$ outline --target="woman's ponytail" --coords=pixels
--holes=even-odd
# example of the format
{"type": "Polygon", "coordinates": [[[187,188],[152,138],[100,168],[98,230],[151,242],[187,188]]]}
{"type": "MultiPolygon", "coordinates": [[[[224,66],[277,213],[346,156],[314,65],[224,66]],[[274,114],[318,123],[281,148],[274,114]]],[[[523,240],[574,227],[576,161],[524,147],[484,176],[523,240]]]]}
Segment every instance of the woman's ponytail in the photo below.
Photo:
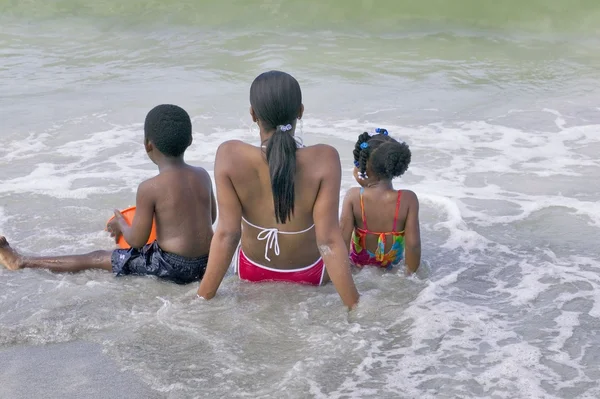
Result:
{"type": "Polygon", "coordinates": [[[297,80],[290,75],[280,71],[270,71],[259,75],[254,81],[250,89],[250,101],[253,112],[263,128],[268,132],[273,132],[266,145],[266,159],[268,163],[274,206],[275,216],[277,223],[285,224],[292,216],[294,212],[295,196],[296,158],[297,143],[294,138],[295,122],[301,115],[303,107],[301,90],[297,80]]]}
{"type": "Polygon", "coordinates": [[[266,150],[266,158],[268,163],[274,204],[275,215],[277,223],[284,223],[290,219],[294,212],[295,196],[296,153],[297,148],[297,144],[290,130],[296,128],[289,125],[278,125],[271,138],[269,139],[266,150]],[[289,130],[282,130],[289,126],[289,130]]]}

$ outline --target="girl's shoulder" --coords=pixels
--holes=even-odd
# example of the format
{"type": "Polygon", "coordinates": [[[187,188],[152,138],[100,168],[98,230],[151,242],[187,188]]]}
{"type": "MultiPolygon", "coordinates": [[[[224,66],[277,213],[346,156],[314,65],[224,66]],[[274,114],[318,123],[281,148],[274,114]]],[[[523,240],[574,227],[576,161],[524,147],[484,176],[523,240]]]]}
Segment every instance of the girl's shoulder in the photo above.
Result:
{"type": "Polygon", "coordinates": [[[359,187],[351,187],[346,191],[345,198],[348,200],[356,198],[359,198],[361,188],[359,187]]]}
{"type": "Polygon", "coordinates": [[[418,203],[418,198],[416,194],[416,193],[411,190],[398,190],[398,192],[401,192],[401,201],[407,201],[411,203],[418,203]]]}

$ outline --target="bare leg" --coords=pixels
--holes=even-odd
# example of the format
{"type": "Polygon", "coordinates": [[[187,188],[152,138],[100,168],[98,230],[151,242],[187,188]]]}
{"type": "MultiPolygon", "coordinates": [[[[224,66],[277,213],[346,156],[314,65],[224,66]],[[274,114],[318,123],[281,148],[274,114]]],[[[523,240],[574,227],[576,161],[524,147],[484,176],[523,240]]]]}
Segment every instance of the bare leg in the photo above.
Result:
{"type": "Polygon", "coordinates": [[[97,251],[82,255],[78,255],[51,257],[26,257],[19,254],[9,245],[5,237],[0,236],[0,264],[4,265],[11,270],[16,270],[24,268],[39,268],[48,269],[55,272],[77,272],[90,269],[104,269],[110,271],[112,270],[111,259],[112,251],[97,251]]]}

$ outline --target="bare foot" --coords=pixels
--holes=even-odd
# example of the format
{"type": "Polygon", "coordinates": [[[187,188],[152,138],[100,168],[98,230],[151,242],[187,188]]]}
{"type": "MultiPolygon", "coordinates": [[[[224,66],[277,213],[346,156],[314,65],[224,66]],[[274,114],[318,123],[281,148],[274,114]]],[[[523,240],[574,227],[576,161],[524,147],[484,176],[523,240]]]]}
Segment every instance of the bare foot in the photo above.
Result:
{"type": "Polygon", "coordinates": [[[21,256],[12,248],[10,246],[8,242],[4,236],[0,236],[0,265],[4,265],[7,269],[12,270],[17,270],[21,268],[22,260],[21,256]]]}

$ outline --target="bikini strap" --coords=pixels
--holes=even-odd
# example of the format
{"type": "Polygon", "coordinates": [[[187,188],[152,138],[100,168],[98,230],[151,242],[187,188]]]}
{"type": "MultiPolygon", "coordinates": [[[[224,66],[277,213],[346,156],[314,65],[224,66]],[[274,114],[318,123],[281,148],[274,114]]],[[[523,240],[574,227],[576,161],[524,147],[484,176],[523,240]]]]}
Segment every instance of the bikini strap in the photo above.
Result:
{"type": "Polygon", "coordinates": [[[268,256],[269,250],[273,250],[276,256],[279,256],[280,252],[280,249],[278,241],[278,234],[293,235],[305,233],[314,228],[314,224],[307,228],[303,230],[294,232],[286,232],[280,231],[276,228],[265,228],[254,224],[250,222],[242,216],[242,221],[243,221],[250,226],[255,228],[260,231],[256,238],[260,241],[265,241],[265,251],[264,256],[267,261],[272,261],[268,256]]]}
{"type": "Polygon", "coordinates": [[[363,195],[364,191],[364,187],[361,187],[360,190],[360,201],[362,220],[364,230],[368,230],[366,217],[364,208],[363,195]]]}
{"type": "Polygon", "coordinates": [[[398,215],[399,213],[400,204],[401,200],[402,190],[398,190],[398,194],[397,199],[395,214],[393,223],[393,227],[392,231],[394,232],[396,231],[398,215]]]}

